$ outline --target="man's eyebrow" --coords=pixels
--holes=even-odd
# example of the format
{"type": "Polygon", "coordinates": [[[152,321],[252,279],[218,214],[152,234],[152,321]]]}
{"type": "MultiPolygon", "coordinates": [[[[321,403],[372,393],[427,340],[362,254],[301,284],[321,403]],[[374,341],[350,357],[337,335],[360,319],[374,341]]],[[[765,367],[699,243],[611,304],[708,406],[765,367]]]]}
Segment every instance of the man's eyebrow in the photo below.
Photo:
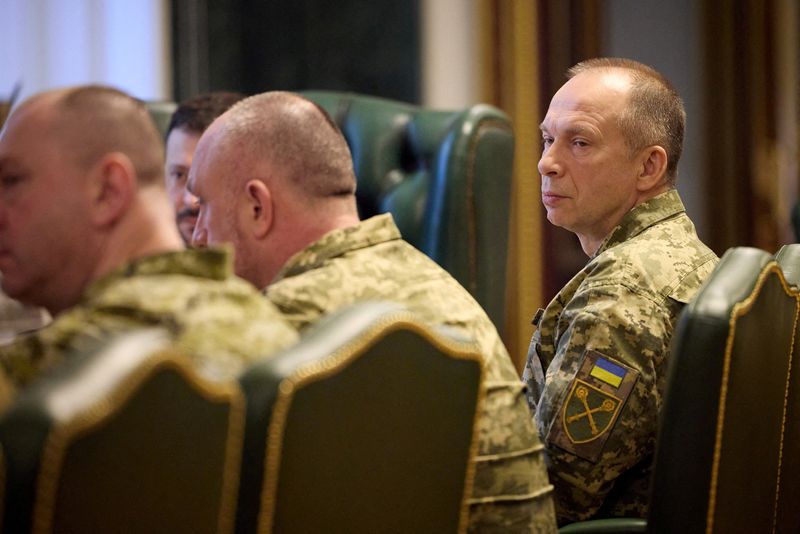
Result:
{"type": "MultiPolygon", "coordinates": [[[[583,135],[587,135],[593,133],[593,129],[584,125],[577,124],[573,124],[566,127],[562,129],[561,135],[564,136],[583,135]]],[[[549,133],[549,129],[547,127],[544,122],[539,125],[540,130],[544,133],[549,133]]]]}

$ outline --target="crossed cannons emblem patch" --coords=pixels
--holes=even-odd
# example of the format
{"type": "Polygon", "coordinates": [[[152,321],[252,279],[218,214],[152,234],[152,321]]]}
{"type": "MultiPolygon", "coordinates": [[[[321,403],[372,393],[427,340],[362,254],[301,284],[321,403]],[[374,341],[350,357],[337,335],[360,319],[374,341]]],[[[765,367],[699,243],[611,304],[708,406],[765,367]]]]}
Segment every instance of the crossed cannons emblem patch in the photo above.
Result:
{"type": "Polygon", "coordinates": [[[579,369],[571,383],[554,419],[547,436],[548,441],[580,457],[593,462],[597,461],[631,393],[639,375],[637,370],[617,360],[610,358],[592,350],[586,350],[584,354],[579,369]]]}
{"type": "Polygon", "coordinates": [[[620,399],[604,392],[587,383],[577,379],[573,384],[573,388],[568,398],[566,406],[562,413],[564,418],[564,429],[572,441],[576,443],[584,443],[595,439],[607,430],[614,419],[621,404],[620,399]]]}

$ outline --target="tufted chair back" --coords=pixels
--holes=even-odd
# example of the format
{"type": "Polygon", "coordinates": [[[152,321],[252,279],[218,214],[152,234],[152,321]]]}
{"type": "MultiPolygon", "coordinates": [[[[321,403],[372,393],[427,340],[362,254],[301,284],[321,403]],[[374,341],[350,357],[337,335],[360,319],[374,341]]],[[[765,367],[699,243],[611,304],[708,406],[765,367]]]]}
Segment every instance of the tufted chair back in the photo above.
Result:
{"type": "Polygon", "coordinates": [[[506,269],[514,140],[510,119],[498,109],[484,104],[454,111],[434,110],[400,102],[349,93],[308,91],[301,94],[323,107],[341,128],[351,150],[358,183],[356,193],[361,219],[390,211],[404,238],[438,263],[471,292],[500,330],[504,325],[506,269]]]}

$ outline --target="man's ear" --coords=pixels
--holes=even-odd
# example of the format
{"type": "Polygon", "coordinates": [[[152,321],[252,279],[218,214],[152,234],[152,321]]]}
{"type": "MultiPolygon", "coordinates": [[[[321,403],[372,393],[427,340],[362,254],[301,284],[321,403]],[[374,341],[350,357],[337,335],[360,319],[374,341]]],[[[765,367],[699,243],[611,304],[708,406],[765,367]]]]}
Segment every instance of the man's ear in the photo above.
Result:
{"type": "Polygon", "coordinates": [[[246,223],[251,227],[253,236],[260,239],[266,236],[272,227],[274,215],[273,196],[269,188],[263,181],[256,179],[251,179],[245,185],[246,204],[245,217],[247,217],[246,223]]]}
{"type": "Polygon", "coordinates": [[[97,226],[107,226],[117,221],[129,208],[136,194],[137,187],[135,170],[128,157],[120,153],[111,153],[104,156],[95,166],[92,171],[92,196],[91,200],[92,220],[97,226]]]}
{"type": "Polygon", "coordinates": [[[660,146],[655,145],[644,148],[641,154],[641,169],[637,181],[637,190],[641,192],[646,192],[664,183],[667,167],[667,154],[664,148],[660,146]]]}

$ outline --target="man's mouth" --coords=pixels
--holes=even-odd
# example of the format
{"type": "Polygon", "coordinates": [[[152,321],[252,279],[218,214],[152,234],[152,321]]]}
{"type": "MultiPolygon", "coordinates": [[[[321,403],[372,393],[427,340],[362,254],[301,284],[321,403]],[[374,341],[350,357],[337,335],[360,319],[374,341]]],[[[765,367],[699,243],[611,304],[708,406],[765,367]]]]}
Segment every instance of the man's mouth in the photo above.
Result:
{"type": "Polygon", "coordinates": [[[545,192],[543,191],[541,195],[543,203],[547,206],[551,206],[557,204],[558,202],[567,197],[551,192],[545,192]]]}
{"type": "Polygon", "coordinates": [[[186,209],[179,211],[176,217],[178,222],[188,219],[192,219],[196,221],[198,214],[198,210],[190,209],[186,209]]]}

